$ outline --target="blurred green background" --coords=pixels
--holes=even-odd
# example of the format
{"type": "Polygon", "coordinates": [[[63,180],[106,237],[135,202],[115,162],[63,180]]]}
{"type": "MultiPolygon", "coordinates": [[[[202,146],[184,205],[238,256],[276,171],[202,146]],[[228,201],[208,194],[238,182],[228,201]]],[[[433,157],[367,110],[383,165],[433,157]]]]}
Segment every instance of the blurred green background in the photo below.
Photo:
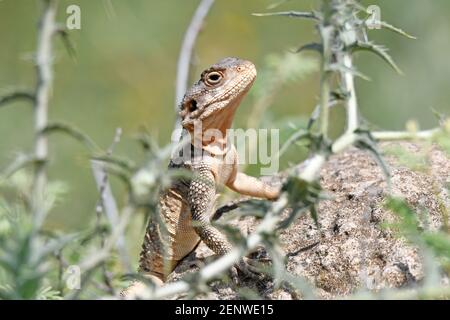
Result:
{"type": "MultiPolygon", "coordinates": [[[[132,137],[144,126],[163,144],[169,143],[174,121],[174,93],[177,58],[185,30],[197,5],[198,0],[111,0],[73,0],[61,1],[58,12],[59,21],[64,22],[67,17],[65,9],[70,3],[81,6],[81,30],[70,31],[70,36],[77,50],[76,60],[70,59],[59,38],[55,42],[55,78],[50,109],[50,119],[68,122],[80,128],[104,148],[111,144],[116,127],[124,128],[124,136],[114,152],[141,161],[142,153],[132,137]]],[[[417,119],[424,129],[437,124],[430,107],[450,114],[450,65],[448,61],[450,21],[450,2],[446,0],[374,0],[364,1],[364,5],[377,4],[382,8],[382,18],[404,29],[418,37],[416,41],[408,40],[388,31],[372,31],[370,37],[378,43],[385,44],[404,72],[404,76],[397,75],[375,56],[361,54],[357,59],[359,69],[372,78],[371,82],[357,81],[361,113],[370,122],[383,129],[403,129],[406,120],[417,119]]],[[[252,60],[260,70],[269,54],[281,54],[317,38],[312,22],[278,17],[253,17],[250,13],[267,11],[267,6],[277,0],[217,0],[200,35],[195,56],[194,81],[203,68],[225,56],[236,56],[252,60]]],[[[41,7],[36,0],[0,0],[0,95],[15,87],[35,88],[35,72],[32,58],[36,45],[36,26],[41,7]]],[[[70,193],[49,219],[49,226],[56,229],[77,230],[83,228],[95,214],[95,208],[98,197],[90,169],[86,150],[76,142],[64,136],[51,136],[50,179],[64,180],[68,184],[70,193]]],[[[28,103],[18,102],[0,109],[0,168],[4,167],[18,152],[30,150],[32,145],[32,112],[28,103]]],[[[268,123],[309,116],[315,105],[318,93],[318,76],[312,75],[299,82],[283,87],[271,107],[264,115],[268,123]]],[[[315,0],[291,0],[274,10],[310,10],[319,4],[315,0]]],[[[249,96],[236,115],[236,126],[245,125],[252,100],[249,96]]],[[[332,111],[337,129],[342,123],[342,111],[332,111]]],[[[117,197],[122,201],[125,195],[116,180],[114,184],[117,197]]],[[[294,157],[289,161],[299,161],[294,157]]]]}

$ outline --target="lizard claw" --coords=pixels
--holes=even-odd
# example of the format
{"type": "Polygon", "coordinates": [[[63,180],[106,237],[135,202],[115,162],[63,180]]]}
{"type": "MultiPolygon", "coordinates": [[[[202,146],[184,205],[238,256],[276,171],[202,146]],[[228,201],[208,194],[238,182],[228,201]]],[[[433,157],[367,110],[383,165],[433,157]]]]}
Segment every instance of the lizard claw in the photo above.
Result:
{"type": "Polygon", "coordinates": [[[259,270],[248,261],[250,259],[246,258],[242,258],[239,262],[234,265],[230,270],[230,276],[232,280],[235,285],[239,285],[242,282],[240,277],[239,274],[243,274],[245,278],[248,278],[259,281],[262,280],[263,276],[259,270]]]}
{"type": "Polygon", "coordinates": [[[251,259],[247,257],[243,257],[236,265],[237,270],[239,270],[246,278],[250,278],[250,279],[259,281],[263,279],[264,275],[260,267],[258,267],[259,262],[257,260],[251,259]]]}
{"type": "Polygon", "coordinates": [[[236,265],[235,265],[231,267],[230,272],[230,277],[232,281],[235,285],[239,285],[239,279],[238,270],[236,265]]]}

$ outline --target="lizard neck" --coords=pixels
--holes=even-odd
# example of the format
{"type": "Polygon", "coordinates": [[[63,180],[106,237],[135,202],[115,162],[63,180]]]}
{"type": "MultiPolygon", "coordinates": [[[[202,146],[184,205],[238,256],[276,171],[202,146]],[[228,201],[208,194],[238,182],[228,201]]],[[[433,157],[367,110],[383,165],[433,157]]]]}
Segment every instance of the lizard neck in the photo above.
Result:
{"type": "Polygon", "coordinates": [[[195,126],[194,131],[191,135],[191,140],[193,145],[204,150],[213,155],[223,155],[228,152],[231,142],[228,141],[228,131],[232,126],[234,115],[238,106],[238,102],[234,105],[226,108],[203,120],[200,126],[195,126]]]}

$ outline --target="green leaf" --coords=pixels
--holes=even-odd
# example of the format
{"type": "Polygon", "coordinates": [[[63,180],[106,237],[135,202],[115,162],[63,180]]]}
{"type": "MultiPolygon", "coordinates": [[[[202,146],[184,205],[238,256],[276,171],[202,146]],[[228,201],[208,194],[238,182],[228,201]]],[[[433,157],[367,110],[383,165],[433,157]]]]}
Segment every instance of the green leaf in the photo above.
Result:
{"type": "MultiPolygon", "coordinates": [[[[316,122],[320,115],[320,108],[321,108],[320,104],[317,104],[310,117],[307,124],[307,130],[310,131],[315,122],[316,122]]],[[[336,93],[335,91],[331,93],[332,97],[329,102],[328,108],[332,108],[340,104],[341,102],[346,100],[345,96],[342,100],[341,96],[339,96],[337,92],[336,93]]]]}
{"type": "Polygon", "coordinates": [[[362,79],[367,81],[371,81],[371,79],[367,76],[360,72],[354,68],[349,68],[341,64],[339,64],[335,63],[328,66],[327,71],[336,71],[344,73],[350,73],[354,76],[356,76],[362,79]]]}
{"type": "Polygon", "coordinates": [[[382,27],[386,29],[401,35],[407,38],[415,40],[418,38],[407,33],[401,29],[394,26],[384,21],[381,21],[380,23],[382,27]]]}
{"type": "MultiPolygon", "coordinates": [[[[241,233],[240,229],[237,228],[228,223],[224,223],[216,221],[212,223],[212,225],[217,227],[226,234],[229,241],[236,245],[241,246],[245,246],[246,242],[246,237],[241,233]]],[[[197,223],[193,223],[193,225],[200,225],[197,223]]]]}
{"type": "Polygon", "coordinates": [[[388,165],[385,161],[381,153],[378,149],[376,142],[372,136],[369,131],[359,129],[354,132],[359,135],[356,145],[358,148],[369,151],[383,171],[386,178],[389,186],[391,182],[391,174],[390,169],[388,165]]]}
{"type": "Polygon", "coordinates": [[[282,229],[286,229],[299,217],[309,208],[306,206],[298,206],[300,207],[293,208],[288,217],[282,221],[279,225],[279,228],[282,229]]]}
{"type": "Polygon", "coordinates": [[[309,131],[301,130],[297,130],[299,131],[294,132],[282,146],[279,150],[277,157],[278,158],[284,155],[292,145],[294,145],[297,141],[301,140],[305,140],[309,141],[310,139],[310,135],[309,131]]]}
{"type": "Polygon", "coordinates": [[[103,163],[117,166],[125,171],[130,173],[135,171],[138,169],[137,168],[136,164],[132,161],[126,158],[121,157],[112,155],[98,155],[100,156],[95,156],[91,157],[91,160],[103,162],[103,163]]]}
{"type": "Polygon", "coordinates": [[[38,249],[39,257],[39,262],[41,263],[45,262],[45,260],[55,252],[62,249],[63,248],[73,241],[78,238],[78,234],[68,234],[70,235],[66,235],[53,239],[52,239],[41,248],[38,249]]]}
{"type": "Polygon", "coordinates": [[[61,294],[59,291],[55,290],[50,286],[48,287],[43,288],[38,292],[37,297],[37,299],[40,300],[62,300],[61,294]]]}
{"type": "Polygon", "coordinates": [[[308,206],[317,202],[320,198],[321,188],[320,184],[316,182],[310,183],[294,175],[290,176],[282,188],[283,191],[287,192],[289,202],[292,206],[297,207],[308,206]]]}
{"type": "Polygon", "coordinates": [[[0,107],[19,100],[26,100],[32,102],[34,102],[35,98],[33,93],[32,92],[24,91],[15,91],[0,97],[0,107]]]}
{"type": "Polygon", "coordinates": [[[381,58],[392,67],[395,71],[401,75],[404,73],[401,70],[396,64],[391,56],[387,53],[387,49],[383,46],[374,44],[375,43],[358,41],[354,43],[354,44],[350,46],[351,51],[353,52],[362,51],[366,51],[371,52],[375,54],[381,58]]]}
{"type": "Polygon", "coordinates": [[[445,123],[446,119],[447,119],[447,115],[445,113],[441,112],[436,109],[432,107],[430,109],[433,114],[435,117],[439,122],[440,123],[445,123]]]}
{"type": "Polygon", "coordinates": [[[317,210],[316,205],[315,206],[314,204],[310,206],[310,212],[311,216],[313,219],[315,223],[316,227],[318,227],[319,229],[318,214],[317,210]]]}
{"type": "Polygon", "coordinates": [[[71,58],[75,61],[76,59],[76,50],[74,45],[69,36],[69,32],[67,30],[61,29],[59,31],[58,29],[58,34],[61,38],[62,42],[70,57],[71,58]]]}
{"type": "Polygon", "coordinates": [[[323,54],[323,45],[319,43],[310,43],[305,45],[304,45],[300,47],[300,48],[296,50],[296,53],[299,53],[303,51],[315,51],[321,54],[323,54]]]}
{"type": "Polygon", "coordinates": [[[94,152],[101,150],[97,145],[88,135],[84,133],[79,129],[69,124],[61,122],[55,122],[47,125],[42,131],[42,133],[49,134],[49,133],[58,132],[66,134],[77,140],[86,146],[90,150],[94,152]]]}
{"type": "Polygon", "coordinates": [[[303,18],[316,20],[320,20],[320,18],[316,12],[309,12],[289,11],[285,11],[283,12],[260,13],[252,13],[253,16],[263,17],[266,16],[282,16],[298,18],[303,18]]]}
{"type": "Polygon", "coordinates": [[[25,168],[26,167],[35,163],[37,158],[33,155],[21,154],[20,153],[9,166],[1,172],[0,173],[0,181],[5,180],[14,174],[18,171],[25,168]]]}

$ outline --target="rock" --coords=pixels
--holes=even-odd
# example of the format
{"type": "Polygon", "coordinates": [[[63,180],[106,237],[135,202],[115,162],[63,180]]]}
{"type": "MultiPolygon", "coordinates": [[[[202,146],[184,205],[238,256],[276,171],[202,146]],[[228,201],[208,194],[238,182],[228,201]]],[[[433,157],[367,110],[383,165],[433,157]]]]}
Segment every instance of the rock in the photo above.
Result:
{"type": "MultiPolygon", "coordinates": [[[[382,223],[394,221],[395,216],[383,207],[383,202],[388,193],[387,183],[381,169],[367,152],[355,149],[351,149],[346,152],[332,157],[321,172],[321,186],[332,196],[331,200],[322,201],[319,206],[319,229],[307,213],[302,216],[280,234],[280,240],[287,257],[287,269],[291,274],[306,278],[316,289],[316,296],[326,299],[345,296],[361,288],[373,290],[404,287],[420,282],[423,276],[422,265],[418,250],[402,239],[398,239],[389,231],[382,227],[382,223]]],[[[424,228],[435,230],[443,224],[442,204],[450,209],[448,188],[450,169],[450,158],[435,146],[425,150],[428,155],[426,166],[419,171],[412,170],[391,155],[385,158],[391,169],[392,175],[392,195],[404,197],[412,207],[420,211],[426,209],[429,216],[428,222],[423,224],[424,228]]],[[[298,298],[287,288],[275,288],[272,280],[267,279],[256,283],[252,280],[243,280],[243,284],[238,289],[226,281],[216,281],[211,284],[211,293],[206,297],[212,299],[236,299],[243,295],[238,292],[243,286],[255,291],[265,299],[289,299],[298,298]]],[[[171,278],[174,281],[197,269],[206,259],[213,258],[213,253],[202,243],[197,249],[177,267],[171,278]]],[[[401,146],[405,150],[414,154],[421,152],[425,147],[410,143],[391,143],[382,145],[383,149],[401,146]]],[[[251,233],[257,224],[256,219],[248,217],[235,222],[245,235],[248,229],[251,233]]]]}

